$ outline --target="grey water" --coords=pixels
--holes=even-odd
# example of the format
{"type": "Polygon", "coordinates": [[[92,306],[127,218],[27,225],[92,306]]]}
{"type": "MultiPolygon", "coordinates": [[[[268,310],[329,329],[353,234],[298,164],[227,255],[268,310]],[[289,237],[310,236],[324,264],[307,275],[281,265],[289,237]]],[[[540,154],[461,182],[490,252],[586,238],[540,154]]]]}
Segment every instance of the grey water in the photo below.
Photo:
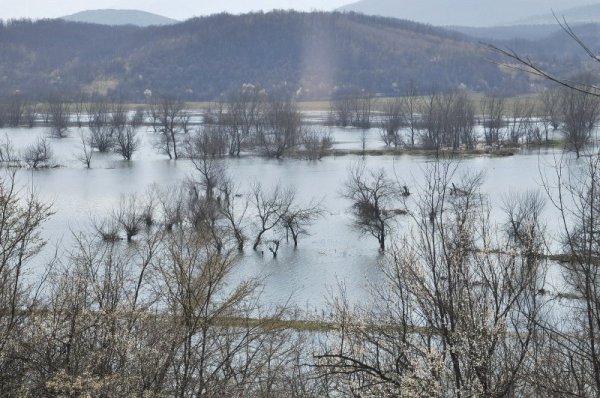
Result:
{"type": "MultiPolygon", "coordinates": [[[[349,167],[358,161],[364,161],[367,168],[383,168],[389,175],[410,187],[412,192],[418,193],[418,184],[423,182],[424,169],[432,159],[426,156],[407,155],[397,156],[330,156],[318,161],[291,159],[277,160],[248,155],[240,158],[226,158],[228,173],[239,185],[242,192],[247,192],[253,182],[260,182],[266,189],[278,184],[295,187],[299,202],[320,201],[326,215],[311,227],[310,236],[302,237],[297,250],[290,244],[284,244],[277,258],[247,248],[236,268],[236,278],[258,277],[264,284],[261,300],[271,304],[288,304],[313,310],[324,308],[330,294],[335,294],[340,284],[345,286],[351,301],[360,302],[369,297],[369,289],[383,283],[379,265],[383,259],[373,238],[361,235],[353,229],[349,201],[341,196],[349,167]]],[[[72,240],[72,233],[89,228],[91,218],[107,216],[125,194],[143,194],[152,185],[167,188],[193,176],[193,167],[188,160],[173,161],[158,152],[154,144],[157,136],[149,130],[139,133],[142,145],[131,161],[124,161],[116,154],[94,154],[91,170],[76,159],[81,151],[78,128],[72,128],[67,138],[50,140],[57,168],[35,170],[23,169],[18,172],[18,182],[21,187],[34,190],[43,201],[50,202],[55,213],[44,226],[43,236],[50,242],[45,250],[51,250],[59,244],[67,248],[72,240]]],[[[513,157],[467,157],[461,160],[459,167],[462,172],[483,172],[485,176],[483,191],[493,205],[493,217],[501,217],[502,203],[507,194],[542,189],[542,174],[551,173],[555,157],[562,155],[558,150],[522,151],[513,157]]],[[[349,128],[331,128],[338,149],[361,149],[364,140],[366,149],[383,148],[378,129],[363,131],[349,128]]],[[[0,129],[0,138],[4,133],[11,140],[16,150],[21,150],[39,137],[49,135],[44,127],[29,129],[0,129]]],[[[545,214],[550,229],[558,229],[555,209],[548,205],[545,214]]],[[[398,230],[402,232],[403,222],[399,221],[398,230]]]]}

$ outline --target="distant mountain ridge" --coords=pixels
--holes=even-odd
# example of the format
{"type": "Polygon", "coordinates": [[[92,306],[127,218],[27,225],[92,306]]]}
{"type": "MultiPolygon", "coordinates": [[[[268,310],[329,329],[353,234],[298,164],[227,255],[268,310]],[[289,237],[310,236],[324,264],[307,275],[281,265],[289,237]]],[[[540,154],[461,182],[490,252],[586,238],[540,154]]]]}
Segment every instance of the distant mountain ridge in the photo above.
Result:
{"type": "Polygon", "coordinates": [[[570,24],[600,23],[600,3],[589,5],[571,8],[564,10],[555,10],[555,14],[549,13],[533,16],[516,21],[517,24],[537,25],[552,24],[557,24],[556,17],[561,21],[564,19],[570,24]]]}
{"type": "Polygon", "coordinates": [[[488,27],[500,25],[515,25],[516,20],[522,25],[527,23],[521,20],[530,16],[548,14],[553,10],[564,10],[588,5],[591,0],[449,0],[361,0],[342,7],[338,10],[359,12],[369,15],[375,15],[405,19],[441,26],[455,26],[488,27]]]}
{"type": "Polygon", "coordinates": [[[67,21],[76,22],[91,23],[103,25],[115,26],[130,25],[142,27],[168,25],[178,23],[179,21],[159,15],[139,10],[100,9],[102,10],[89,10],[80,12],[60,18],[67,21]]]}

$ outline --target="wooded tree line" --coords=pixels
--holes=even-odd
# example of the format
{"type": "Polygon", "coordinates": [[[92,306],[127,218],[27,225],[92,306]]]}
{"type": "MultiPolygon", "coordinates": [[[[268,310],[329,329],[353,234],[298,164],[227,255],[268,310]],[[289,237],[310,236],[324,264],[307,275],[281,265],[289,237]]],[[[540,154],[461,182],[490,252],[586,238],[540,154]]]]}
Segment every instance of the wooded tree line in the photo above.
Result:
{"type": "Polygon", "coordinates": [[[315,128],[310,128],[304,125],[302,114],[293,96],[283,93],[273,92],[269,93],[261,87],[250,84],[244,84],[239,89],[231,91],[206,112],[204,120],[209,127],[202,132],[204,142],[208,145],[215,146],[215,148],[207,148],[212,154],[238,156],[243,150],[255,150],[269,157],[278,158],[297,152],[312,160],[320,159],[333,146],[333,140],[328,132],[315,128]]]}
{"type": "Polygon", "coordinates": [[[276,255],[287,234],[292,245],[324,211],[318,204],[298,203],[292,190],[279,186],[269,190],[255,184],[247,194],[236,189],[217,159],[200,154],[195,158],[196,178],[182,185],[125,198],[105,219],[95,219],[90,229],[74,232],[72,247],[60,248],[52,259],[39,258],[45,244],[40,231],[53,208],[15,186],[14,170],[6,170],[0,186],[0,301],[0,390],[7,395],[60,396],[337,396],[596,396],[600,391],[600,371],[598,347],[600,308],[597,230],[600,155],[585,158],[575,166],[566,160],[557,164],[554,174],[545,175],[546,194],[532,192],[505,197],[502,218],[491,218],[489,200],[481,191],[482,175],[460,173],[457,163],[442,159],[428,164],[423,181],[415,181],[414,196],[383,172],[358,167],[349,172],[346,195],[351,201],[357,228],[382,240],[384,283],[375,287],[368,303],[352,304],[343,286],[334,294],[321,327],[313,331],[295,329],[284,320],[301,320],[308,315],[285,308],[261,307],[258,280],[235,281],[236,253],[249,245],[276,255]],[[553,236],[543,223],[543,208],[554,206],[561,216],[561,233],[553,236]],[[550,262],[548,248],[553,240],[563,254],[563,264],[550,262]],[[564,290],[557,291],[547,272],[564,277],[564,290]]]}
{"type": "Polygon", "coordinates": [[[407,87],[404,96],[390,99],[376,99],[367,93],[348,93],[332,98],[328,124],[346,127],[350,126],[365,129],[376,126],[380,129],[381,140],[387,147],[402,148],[450,149],[455,151],[461,149],[471,150],[482,144],[489,148],[506,146],[537,145],[550,142],[555,131],[560,133],[567,149],[572,150],[579,156],[583,149],[594,140],[593,134],[599,120],[600,104],[598,97],[566,88],[546,90],[536,96],[509,99],[493,93],[484,95],[478,101],[463,90],[427,93],[420,93],[416,86],[412,84],[407,87]]]}
{"type": "MultiPolygon", "coordinates": [[[[194,120],[183,101],[167,96],[158,96],[132,110],[119,98],[80,95],[76,101],[67,101],[57,96],[50,96],[43,105],[27,101],[23,95],[16,94],[0,100],[0,125],[15,127],[47,126],[50,137],[64,138],[72,127],[87,127],[87,131],[81,130],[81,161],[89,168],[94,152],[116,152],[129,161],[140,146],[138,132],[142,126],[151,126],[156,136],[156,148],[171,159],[189,158],[188,149],[195,145],[213,156],[239,156],[243,152],[258,153],[268,157],[301,156],[315,161],[330,152],[334,142],[330,133],[324,128],[306,125],[293,95],[286,92],[271,92],[252,84],[244,84],[238,89],[229,91],[194,120]]],[[[545,90],[535,97],[507,98],[490,93],[478,99],[462,90],[421,94],[415,85],[408,85],[405,96],[388,99],[377,99],[365,92],[348,92],[333,97],[326,125],[350,126],[365,130],[374,127],[379,128],[382,141],[387,147],[452,151],[538,145],[557,140],[557,131],[565,148],[579,154],[592,142],[600,113],[598,97],[565,88],[545,90]]],[[[19,158],[29,165],[53,165],[42,149],[50,146],[40,142],[36,149],[33,145],[19,158]],[[30,162],[31,157],[47,159],[43,162],[30,162]]]]}

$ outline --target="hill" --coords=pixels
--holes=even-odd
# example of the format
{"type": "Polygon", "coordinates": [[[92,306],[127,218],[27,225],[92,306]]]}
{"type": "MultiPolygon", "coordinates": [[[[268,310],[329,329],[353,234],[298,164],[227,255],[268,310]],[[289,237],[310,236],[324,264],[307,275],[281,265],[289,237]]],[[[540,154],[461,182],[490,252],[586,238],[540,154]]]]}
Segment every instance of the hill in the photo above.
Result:
{"type": "MultiPolygon", "coordinates": [[[[563,16],[571,25],[575,24],[600,23],[600,4],[593,4],[591,5],[581,6],[559,11],[556,12],[556,16],[562,20],[563,16]]],[[[552,13],[544,13],[546,14],[537,15],[517,21],[517,23],[524,24],[535,24],[539,25],[550,24],[557,24],[555,17],[552,13]]]]}
{"type": "Polygon", "coordinates": [[[67,21],[117,26],[124,25],[131,25],[143,27],[158,25],[169,25],[179,22],[163,16],[143,11],[135,10],[125,10],[103,9],[101,10],[92,10],[84,11],[60,18],[67,21]]]}
{"type": "MultiPolygon", "coordinates": [[[[500,1],[492,0],[361,0],[340,8],[343,11],[351,11],[363,13],[369,15],[376,15],[414,20],[420,22],[444,26],[466,26],[487,27],[499,25],[515,25],[514,21],[520,20],[525,16],[529,16],[550,13],[551,9],[560,10],[589,4],[589,0],[506,0],[500,1]]],[[[520,24],[529,24],[522,21],[520,24]]]]}
{"type": "MultiPolygon", "coordinates": [[[[69,22],[61,20],[15,21],[0,25],[0,96],[17,90],[43,98],[53,91],[73,96],[80,91],[118,94],[129,100],[143,100],[145,92],[166,93],[188,100],[210,100],[243,83],[259,84],[270,90],[276,89],[299,93],[301,99],[324,99],[336,92],[347,90],[365,90],[383,95],[399,94],[411,80],[425,89],[445,89],[463,86],[473,91],[508,90],[512,93],[528,92],[532,87],[530,77],[504,70],[492,62],[493,56],[475,40],[455,32],[407,21],[345,13],[327,13],[271,12],[240,15],[223,14],[192,19],[182,23],[160,27],[108,26],[69,22]]],[[[542,46],[536,42],[524,41],[517,47],[536,55],[541,47],[551,55],[543,62],[559,71],[572,71],[578,67],[580,59],[565,50],[569,43],[557,45],[550,41],[542,46]]]]}

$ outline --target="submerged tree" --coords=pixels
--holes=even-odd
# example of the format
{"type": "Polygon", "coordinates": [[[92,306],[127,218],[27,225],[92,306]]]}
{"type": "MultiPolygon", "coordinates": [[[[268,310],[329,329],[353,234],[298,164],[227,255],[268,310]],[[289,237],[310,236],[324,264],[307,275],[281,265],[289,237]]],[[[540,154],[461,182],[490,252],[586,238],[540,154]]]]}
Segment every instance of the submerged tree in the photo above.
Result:
{"type": "Polygon", "coordinates": [[[57,138],[61,138],[65,137],[68,131],[70,119],[70,105],[57,96],[53,96],[49,98],[48,107],[50,129],[51,135],[57,138]]]}
{"type": "Polygon", "coordinates": [[[297,205],[291,205],[283,215],[281,221],[286,231],[286,235],[291,235],[295,247],[297,247],[300,236],[309,234],[308,229],[312,224],[322,217],[324,212],[319,203],[312,203],[305,207],[301,207],[297,205]]]}
{"type": "Polygon", "coordinates": [[[137,137],[137,133],[135,125],[128,125],[122,130],[118,132],[116,139],[117,146],[116,147],[116,152],[122,156],[124,160],[130,161],[132,157],[135,152],[139,149],[140,143],[137,137]]]}
{"type": "Polygon", "coordinates": [[[38,138],[37,141],[25,148],[22,157],[24,162],[30,167],[34,169],[37,169],[41,167],[50,167],[52,162],[53,154],[50,144],[46,138],[38,138]]]}
{"type": "Polygon", "coordinates": [[[293,203],[295,198],[295,191],[291,189],[284,189],[281,185],[276,185],[274,189],[266,193],[261,184],[255,183],[252,189],[250,200],[256,214],[256,220],[257,232],[252,249],[256,251],[258,247],[262,242],[264,234],[280,226],[283,216],[288,210],[293,203]]]}
{"type": "Polygon", "coordinates": [[[306,158],[309,160],[320,160],[332,147],[334,143],[334,140],[332,136],[329,132],[315,129],[306,129],[302,136],[302,142],[304,149],[306,158]]]}
{"type": "Polygon", "coordinates": [[[245,232],[246,226],[246,217],[250,203],[238,190],[238,189],[228,177],[221,178],[219,186],[219,192],[222,197],[221,204],[219,208],[221,214],[226,223],[226,228],[236,241],[238,252],[243,252],[247,237],[245,232]]]}
{"type": "Polygon", "coordinates": [[[0,118],[4,120],[7,125],[11,127],[16,127],[21,126],[24,120],[24,117],[29,107],[28,103],[22,94],[18,93],[14,93],[2,101],[0,105],[0,113],[4,113],[4,117],[0,117],[0,118]]]}
{"type": "Polygon", "coordinates": [[[569,149],[573,150],[578,158],[583,150],[590,142],[592,138],[592,133],[600,115],[600,100],[596,97],[583,92],[567,89],[563,89],[561,97],[561,103],[563,111],[563,130],[565,139],[569,149]]]}
{"type": "Polygon", "coordinates": [[[386,249],[386,241],[391,228],[392,221],[396,216],[405,211],[393,209],[399,192],[395,183],[386,176],[384,170],[367,170],[364,164],[356,164],[349,169],[349,177],[345,185],[343,196],[351,201],[355,219],[354,224],[355,228],[362,233],[371,235],[377,239],[379,247],[382,252],[386,249]]]}
{"type": "Polygon", "coordinates": [[[502,130],[506,125],[504,118],[504,114],[506,106],[506,100],[498,95],[492,94],[487,94],[481,99],[480,106],[482,117],[482,124],[484,132],[484,137],[486,145],[491,146],[496,146],[500,144],[503,138],[502,135],[502,130]]]}
{"type": "Polygon", "coordinates": [[[184,102],[167,96],[164,96],[151,104],[152,121],[154,130],[160,134],[160,140],[158,144],[159,149],[167,155],[171,159],[177,160],[181,156],[179,146],[183,139],[189,132],[190,115],[184,108],[184,102]]]}
{"type": "Polygon", "coordinates": [[[544,128],[546,142],[549,141],[549,131],[550,127],[555,131],[559,129],[562,117],[561,94],[559,89],[553,88],[555,89],[547,89],[540,94],[541,103],[542,121],[544,128]]]}
{"type": "Polygon", "coordinates": [[[402,145],[402,139],[399,134],[400,130],[405,124],[403,109],[404,103],[401,99],[395,98],[384,105],[383,113],[381,117],[380,126],[382,140],[386,146],[393,146],[397,148],[402,145]]]}
{"type": "Polygon", "coordinates": [[[244,84],[237,90],[230,92],[226,97],[223,107],[224,111],[220,113],[220,124],[227,126],[230,137],[229,142],[230,146],[229,153],[232,156],[239,156],[245,145],[260,133],[265,123],[264,116],[267,94],[265,90],[259,86],[251,84],[244,84]]]}
{"type": "Polygon", "coordinates": [[[456,150],[462,145],[466,145],[467,149],[472,149],[476,143],[476,138],[474,134],[474,127],[475,123],[474,114],[474,105],[467,95],[465,91],[453,91],[445,93],[434,93],[427,98],[423,104],[423,130],[421,134],[421,141],[425,148],[432,149],[439,149],[446,147],[456,150]]]}
{"type": "Polygon", "coordinates": [[[538,137],[532,137],[531,130],[535,129],[532,123],[532,119],[534,111],[534,105],[531,101],[518,99],[513,102],[511,116],[508,122],[507,134],[507,138],[510,144],[519,145],[525,137],[529,143],[532,139],[538,142],[541,138],[538,133],[538,137]]]}
{"type": "Polygon", "coordinates": [[[80,135],[81,151],[77,159],[84,164],[88,169],[91,168],[91,163],[93,156],[93,149],[91,143],[91,136],[87,135],[83,132],[81,132],[80,135]]]}
{"type": "Polygon", "coordinates": [[[279,159],[285,154],[294,149],[299,145],[303,134],[302,121],[302,116],[297,106],[290,97],[282,99],[273,98],[268,100],[264,117],[264,124],[257,133],[257,143],[267,156],[279,159]]]}

